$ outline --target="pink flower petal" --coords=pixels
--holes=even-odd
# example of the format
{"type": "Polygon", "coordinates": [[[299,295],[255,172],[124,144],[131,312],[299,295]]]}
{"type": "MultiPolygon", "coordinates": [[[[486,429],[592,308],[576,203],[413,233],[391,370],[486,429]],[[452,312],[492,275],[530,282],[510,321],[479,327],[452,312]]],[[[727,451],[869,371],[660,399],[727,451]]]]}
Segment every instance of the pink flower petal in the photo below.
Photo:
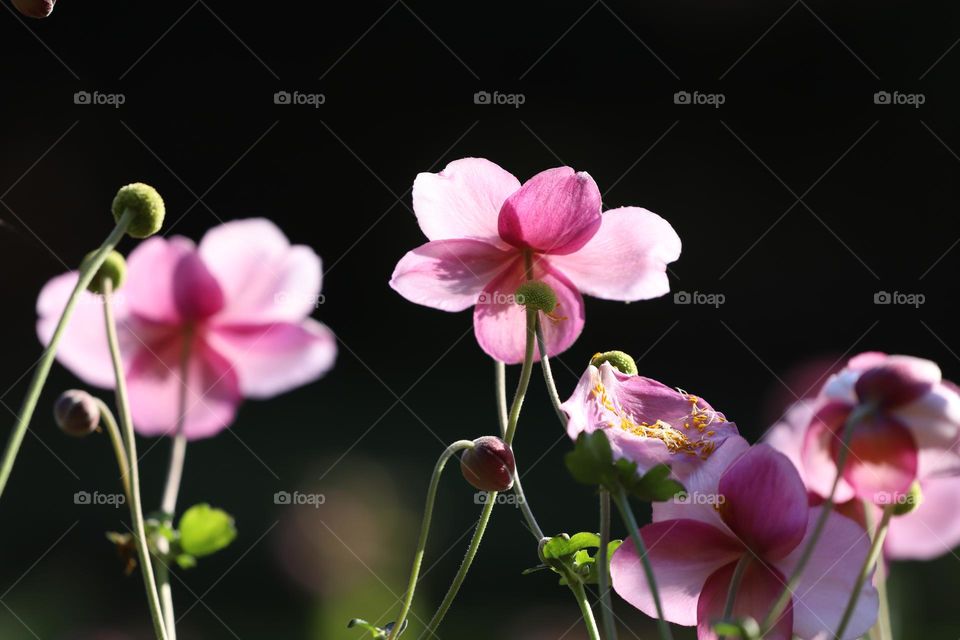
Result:
{"type": "Polygon", "coordinates": [[[217,281],[209,271],[196,251],[191,251],[181,256],[176,266],[173,276],[173,295],[175,304],[181,318],[190,322],[201,321],[219,312],[224,307],[224,294],[217,281]]]}
{"type": "Polygon", "coordinates": [[[564,272],[582,293],[604,299],[627,301],[649,299],[663,295],[670,290],[665,265],[678,259],[681,251],[681,241],[671,225],[661,217],[645,209],[634,207],[624,207],[603,212],[599,230],[583,247],[573,253],[552,258],[554,266],[564,272]]]}
{"type": "Polygon", "coordinates": [[[320,302],[321,276],[321,260],[311,248],[301,245],[291,246],[285,235],[269,220],[256,218],[228,222],[212,229],[206,233],[199,246],[200,255],[210,272],[221,286],[225,297],[225,307],[217,316],[217,321],[224,323],[281,322],[286,321],[297,322],[310,315],[320,302]]]}
{"type": "MultiPolygon", "coordinates": [[[[520,258],[484,288],[484,300],[474,307],[474,327],[476,337],[482,349],[493,358],[508,364],[515,364],[523,361],[526,344],[526,308],[513,301],[516,289],[524,280],[526,274],[520,258]]],[[[582,330],[584,322],[584,311],[583,300],[576,288],[561,274],[553,270],[545,260],[540,260],[534,265],[534,278],[541,280],[553,288],[557,295],[559,303],[551,318],[541,313],[541,321],[549,357],[557,355],[571,346],[582,330]]],[[[534,355],[539,361],[539,352],[534,355]]]]}
{"type": "MultiPolygon", "coordinates": [[[[827,523],[793,596],[794,623],[792,632],[802,638],[832,638],[838,626],[857,577],[868,553],[870,541],[865,531],[852,520],[834,513],[829,516],[827,523]]],[[[878,597],[870,579],[863,587],[850,624],[842,640],[852,640],[865,634],[877,619],[878,597]]],[[[789,555],[775,564],[784,576],[792,574],[813,530],[820,513],[820,507],[809,509],[807,534],[799,546],[789,555]]]]}
{"type": "Polygon", "coordinates": [[[336,355],[336,340],[331,331],[324,325],[309,318],[300,324],[286,323],[277,323],[266,325],[244,325],[218,326],[207,334],[207,342],[218,353],[225,357],[238,376],[240,389],[245,397],[256,398],[268,398],[308,383],[320,377],[332,368],[336,355]]]}
{"type": "MultiPolygon", "coordinates": [[[[823,497],[828,496],[837,473],[837,468],[834,456],[834,446],[843,441],[841,436],[846,421],[850,413],[850,406],[842,402],[825,402],[819,406],[805,431],[801,457],[804,467],[804,478],[809,490],[823,497]]],[[[854,490],[847,481],[841,478],[834,496],[836,502],[845,502],[854,497],[854,490]]]]}
{"type": "Polygon", "coordinates": [[[597,232],[601,225],[601,198],[598,186],[586,172],[575,173],[570,167],[560,167],[543,171],[529,180],[517,191],[507,198],[500,212],[498,226],[500,237],[506,242],[518,248],[531,249],[538,252],[559,255],[572,253],[583,247],[597,232]]]}
{"type": "Polygon", "coordinates": [[[960,477],[938,477],[927,479],[921,482],[923,496],[920,505],[912,512],[892,519],[884,546],[887,557],[900,560],[930,560],[949,553],[960,544],[960,477]]]}
{"type": "Polygon", "coordinates": [[[152,322],[176,324],[182,321],[174,292],[175,272],[180,261],[184,256],[192,254],[195,250],[193,242],[186,238],[178,236],[167,239],[155,235],[141,243],[132,251],[127,259],[127,280],[121,292],[128,301],[131,313],[152,322]]]}
{"type": "Polygon", "coordinates": [[[164,333],[152,336],[147,347],[142,348],[127,366],[127,379],[133,420],[138,433],[145,436],[174,436],[180,415],[185,415],[183,428],[189,440],[213,436],[230,424],[241,401],[241,395],[236,374],[226,359],[208,347],[196,336],[192,342],[188,368],[185,381],[181,366],[183,351],[183,335],[175,328],[164,333]],[[186,384],[186,410],[181,412],[180,397],[186,384]]]}
{"type": "Polygon", "coordinates": [[[939,367],[932,361],[911,356],[895,355],[886,359],[883,364],[864,371],[857,380],[854,389],[861,402],[873,402],[885,409],[902,406],[920,398],[941,381],[942,375],[939,367]]]}
{"type": "MultiPolygon", "coordinates": [[[[751,617],[758,622],[762,622],[786,583],[786,579],[780,571],[753,559],[745,569],[737,593],[732,612],[734,618],[751,617]]],[[[698,640],[717,640],[718,636],[712,631],[712,624],[722,619],[729,589],[736,563],[731,563],[721,568],[709,576],[697,603],[698,633],[698,640]]],[[[763,636],[764,640],[789,640],[793,637],[795,609],[789,604],[774,627],[763,636]]]]}
{"type": "MultiPolygon", "coordinates": [[[[882,415],[873,415],[862,420],[857,424],[849,443],[849,452],[843,472],[843,477],[855,490],[858,496],[879,504],[889,504],[908,493],[911,485],[917,477],[918,463],[918,453],[915,441],[909,430],[897,421],[882,415]]],[[[832,446],[835,459],[843,443],[834,440],[832,446]]]]}
{"type": "Polygon", "coordinates": [[[787,457],[765,444],[758,444],[751,448],[724,472],[719,484],[719,492],[725,499],[720,506],[720,514],[723,520],[744,544],[756,554],[768,559],[780,558],[792,551],[804,536],[807,523],[807,493],[796,469],[787,457]]]}
{"type": "Polygon", "coordinates": [[[486,242],[478,240],[456,239],[429,242],[407,253],[397,265],[390,282],[391,287],[412,302],[447,311],[461,311],[474,305],[485,287],[502,271],[510,266],[511,260],[516,258],[515,252],[504,251],[486,242]]]}
{"type": "Polygon", "coordinates": [[[479,158],[465,158],[449,163],[439,174],[421,173],[416,177],[413,188],[413,207],[422,230],[430,241],[463,238],[480,239],[500,247],[506,247],[499,237],[497,224],[500,210],[506,198],[520,188],[520,183],[514,176],[488,160],[479,158]]]}
{"type": "MultiPolygon", "coordinates": [[[[728,563],[736,561],[743,552],[742,546],[727,534],[705,523],[692,520],[672,520],[644,526],[640,532],[647,549],[662,603],[666,620],[679,625],[692,626],[697,623],[696,604],[703,585],[711,574],[728,563]]],[[[614,590],[625,600],[649,616],[656,617],[656,608],[639,558],[632,542],[627,538],[611,558],[611,573],[614,590]]]]}
{"type": "MultiPolygon", "coordinates": [[[[57,360],[85,383],[99,387],[113,388],[115,379],[107,342],[102,296],[83,291],[65,331],[57,353],[57,360]]],[[[63,274],[52,279],[43,287],[37,301],[37,333],[42,344],[48,345],[69,297],[79,278],[76,271],[63,274]]],[[[126,296],[119,292],[113,297],[114,311],[119,323],[124,322],[129,314],[126,296]]]]}

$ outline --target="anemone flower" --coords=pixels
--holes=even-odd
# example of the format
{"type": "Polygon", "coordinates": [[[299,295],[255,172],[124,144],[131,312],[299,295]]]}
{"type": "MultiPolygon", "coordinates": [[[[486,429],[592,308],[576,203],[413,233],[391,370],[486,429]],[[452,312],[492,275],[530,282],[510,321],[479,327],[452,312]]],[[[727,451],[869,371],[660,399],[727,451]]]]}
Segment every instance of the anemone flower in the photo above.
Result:
{"type": "MultiPolygon", "coordinates": [[[[249,219],[225,223],[208,231],[198,246],[184,237],[153,237],[138,245],[127,258],[127,280],[113,299],[134,424],[139,433],[146,436],[175,435],[179,427],[190,440],[213,436],[231,423],[243,398],[268,398],[314,380],[332,367],[336,353],[335,339],[329,329],[309,316],[320,301],[321,265],[319,257],[307,246],[293,246],[273,223],[264,219],[249,219]]],[[[114,374],[109,354],[100,297],[85,291],[56,355],[59,361],[87,384],[107,388],[114,387],[114,374]]],[[[79,275],[75,271],[53,278],[41,291],[37,305],[39,338],[46,345],[79,275]]]]}
{"type": "Polygon", "coordinates": [[[541,279],[557,292],[559,307],[543,327],[549,355],[567,350],[580,334],[584,323],[583,293],[608,300],[633,301],[661,296],[669,290],[665,266],[679,257],[681,242],[672,227],[660,216],[639,207],[622,207],[601,213],[601,195],[591,176],[564,166],[543,171],[521,185],[517,178],[486,159],[467,158],[451,162],[440,174],[421,173],[414,182],[413,205],[420,227],[429,241],[403,256],[391,277],[390,286],[412,302],[454,313],[474,306],[474,332],[483,351],[506,364],[522,362],[526,340],[524,308],[513,297],[518,286],[527,278],[541,279]]]}
{"type": "MultiPolygon", "coordinates": [[[[791,461],[764,443],[750,448],[743,439],[735,435],[718,448],[716,454],[686,481],[688,495],[702,498],[654,505],[654,522],[641,529],[663,605],[665,619],[675,624],[696,627],[699,640],[715,640],[712,624],[721,619],[736,566],[746,561],[732,611],[733,616],[763,620],[794,570],[821,511],[808,506],[805,487],[791,461]]],[[[817,639],[833,636],[869,550],[869,536],[851,520],[832,512],[788,606],[765,640],[817,639]]],[[[633,544],[628,540],[612,555],[611,572],[616,593],[648,615],[655,615],[656,608],[633,544]]],[[[860,593],[848,629],[841,640],[852,640],[867,632],[877,619],[878,595],[868,580],[860,593]]]]}
{"type": "Polygon", "coordinates": [[[806,432],[801,454],[811,488],[822,496],[829,494],[842,444],[844,426],[854,409],[861,403],[869,403],[873,409],[859,420],[853,430],[842,478],[834,498],[841,503],[855,496],[880,504],[889,504],[907,496],[915,479],[960,473],[960,451],[955,447],[960,437],[960,395],[952,384],[943,381],[939,367],[934,362],[908,356],[891,356],[871,351],[852,358],[844,369],[830,378],[819,395],[821,402],[806,432]]]}
{"type": "Polygon", "coordinates": [[[567,429],[569,436],[575,440],[581,432],[590,433],[600,428],[608,436],[615,458],[626,458],[637,463],[640,474],[659,463],[670,464],[676,476],[682,479],[690,470],[709,458],[724,440],[738,433],[736,426],[699,397],[642,376],[623,373],[607,362],[598,367],[589,365],[571,396],[562,406],[568,418],[567,429]]]}
{"type": "MultiPolygon", "coordinates": [[[[960,544],[960,476],[942,475],[926,475],[919,480],[921,495],[919,502],[911,512],[891,518],[884,544],[884,556],[892,560],[929,560],[948,553],[960,544]]],[[[824,400],[807,399],[793,404],[765,436],[765,441],[791,459],[808,488],[810,505],[821,504],[827,496],[823,492],[822,475],[831,470],[816,467],[808,468],[801,455],[806,429],[822,405],[824,400]]],[[[837,505],[838,511],[851,517],[866,528],[867,521],[863,503],[852,498],[837,505]]],[[[870,522],[879,522],[881,515],[879,507],[871,507],[870,522]]]]}

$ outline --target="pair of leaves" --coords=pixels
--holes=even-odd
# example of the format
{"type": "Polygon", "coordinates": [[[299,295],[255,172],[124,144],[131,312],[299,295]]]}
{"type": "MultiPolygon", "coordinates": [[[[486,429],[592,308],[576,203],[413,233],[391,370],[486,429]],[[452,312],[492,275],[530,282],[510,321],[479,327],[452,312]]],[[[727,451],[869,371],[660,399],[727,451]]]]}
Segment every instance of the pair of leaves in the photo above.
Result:
{"type": "Polygon", "coordinates": [[[683,485],[669,477],[670,467],[664,464],[656,465],[641,476],[638,472],[636,463],[623,458],[614,460],[609,440],[603,430],[597,430],[591,433],[581,433],[578,437],[574,450],[566,455],[565,462],[568,469],[576,480],[585,484],[603,486],[616,495],[621,488],[629,494],[645,501],[655,502],[668,500],[685,489],[683,485]]]}
{"type": "Polygon", "coordinates": [[[233,517],[221,509],[212,508],[209,504],[203,503],[190,507],[181,517],[176,530],[161,519],[151,519],[147,524],[150,537],[162,536],[169,542],[170,550],[169,554],[181,568],[187,569],[196,566],[198,558],[208,556],[230,545],[236,537],[237,533],[233,517]]]}
{"type": "MultiPolygon", "coordinates": [[[[597,564],[597,554],[591,554],[590,549],[599,549],[601,541],[598,534],[587,532],[581,532],[570,536],[564,534],[551,538],[542,545],[540,551],[544,564],[523,573],[527,574],[542,569],[549,568],[561,575],[560,584],[565,585],[569,584],[569,578],[575,576],[582,584],[599,584],[599,568],[597,564]]],[[[623,541],[613,540],[608,543],[607,552],[608,571],[610,558],[623,541]]]]}
{"type": "MultiPolygon", "coordinates": [[[[369,632],[374,640],[386,640],[393,629],[395,622],[389,623],[382,628],[368,622],[362,619],[357,618],[350,621],[347,626],[349,628],[358,628],[363,629],[369,632]]],[[[398,639],[408,627],[408,620],[404,620],[403,624],[397,635],[398,639]]]]}

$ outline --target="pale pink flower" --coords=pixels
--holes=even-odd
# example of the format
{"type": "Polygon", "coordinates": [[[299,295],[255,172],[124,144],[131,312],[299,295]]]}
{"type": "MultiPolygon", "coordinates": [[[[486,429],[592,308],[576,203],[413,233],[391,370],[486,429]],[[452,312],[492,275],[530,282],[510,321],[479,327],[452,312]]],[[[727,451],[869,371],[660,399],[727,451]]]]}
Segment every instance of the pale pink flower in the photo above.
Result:
{"type": "MultiPolygon", "coordinates": [[[[262,218],[229,222],[208,231],[198,246],[185,237],[153,237],[136,246],[127,259],[127,280],[114,299],[120,344],[135,428],[144,436],[174,435],[178,421],[181,389],[186,389],[185,434],[192,439],[210,437],[230,425],[243,398],[266,399],[317,379],[332,367],[336,353],[335,337],[327,327],[309,317],[320,301],[321,265],[319,257],[307,246],[293,246],[273,223],[262,218]],[[188,357],[186,371],[181,370],[186,345],[188,357]]],[[[58,350],[57,359],[83,381],[97,387],[113,388],[115,381],[107,344],[101,297],[85,291],[58,350]]],[[[37,305],[39,338],[46,345],[79,275],[75,271],[53,278],[41,291],[37,305]]]]}
{"type": "MultiPolygon", "coordinates": [[[[752,447],[736,435],[722,444],[711,458],[686,480],[686,500],[654,504],[654,523],[643,527],[640,532],[648,551],[667,621],[684,626],[697,626],[699,640],[716,640],[711,624],[721,619],[735,566],[743,558],[749,559],[733,608],[733,616],[763,620],[793,572],[819,517],[820,507],[808,507],[805,486],[788,458],[763,444],[752,447]]],[[[869,549],[869,538],[853,521],[834,513],[829,515],[823,532],[783,615],[764,639],[775,640],[820,640],[834,635],[869,549]]],[[[619,595],[646,614],[656,616],[656,607],[633,544],[628,539],[614,554],[611,564],[613,586],[619,595]]],[[[876,622],[879,596],[869,580],[863,587],[843,640],[858,638],[876,622]]]]}
{"type": "Polygon", "coordinates": [[[526,277],[526,263],[531,264],[531,277],[544,281],[556,291],[560,303],[555,315],[543,323],[549,355],[559,353],[571,346],[582,330],[584,319],[583,293],[604,299],[629,301],[653,298],[669,292],[665,266],[679,257],[681,242],[671,226],[658,215],[638,207],[621,207],[601,214],[601,196],[596,184],[589,174],[564,167],[545,170],[521,185],[517,178],[486,159],[467,158],[451,162],[440,174],[421,173],[414,182],[413,206],[421,228],[429,241],[401,258],[389,284],[409,301],[446,311],[461,311],[474,306],[474,330],[481,348],[494,358],[507,363],[522,362],[526,338],[523,307],[514,302],[514,292],[526,277]]]}

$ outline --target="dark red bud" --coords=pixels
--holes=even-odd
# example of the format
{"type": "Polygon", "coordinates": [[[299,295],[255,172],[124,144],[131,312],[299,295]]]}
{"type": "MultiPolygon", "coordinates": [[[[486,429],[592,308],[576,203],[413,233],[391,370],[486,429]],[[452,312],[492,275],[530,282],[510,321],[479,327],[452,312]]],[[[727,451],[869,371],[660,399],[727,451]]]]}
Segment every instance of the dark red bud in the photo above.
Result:
{"type": "Polygon", "coordinates": [[[13,0],[13,4],[19,12],[26,16],[33,18],[46,18],[52,13],[54,6],[56,0],[13,0]]]}
{"type": "Polygon", "coordinates": [[[915,358],[890,358],[887,363],[870,369],[861,374],[855,384],[855,390],[859,400],[865,403],[872,403],[883,409],[898,407],[918,399],[927,393],[940,379],[940,369],[932,362],[915,358]]]}
{"type": "Polygon", "coordinates": [[[89,435],[97,429],[100,419],[100,410],[94,398],[84,391],[78,390],[69,390],[62,393],[55,403],[54,408],[54,414],[57,424],[64,433],[76,437],[81,437],[89,435]]]}
{"type": "Polygon", "coordinates": [[[464,478],[473,486],[482,491],[507,491],[513,486],[513,476],[515,469],[515,460],[511,449],[499,438],[491,436],[485,436],[474,440],[474,448],[465,451],[461,458],[461,468],[464,478]]]}

